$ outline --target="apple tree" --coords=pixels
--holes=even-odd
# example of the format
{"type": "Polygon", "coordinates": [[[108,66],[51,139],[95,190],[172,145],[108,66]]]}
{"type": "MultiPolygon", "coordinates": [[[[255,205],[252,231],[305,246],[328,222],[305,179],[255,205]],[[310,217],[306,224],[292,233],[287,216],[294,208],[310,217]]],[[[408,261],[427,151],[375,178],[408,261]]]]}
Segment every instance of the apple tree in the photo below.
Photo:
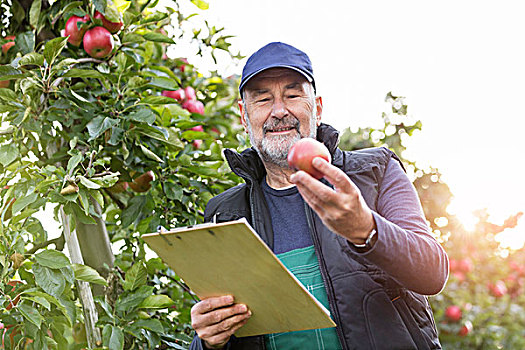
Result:
{"type": "MultiPolygon", "coordinates": [[[[238,136],[241,129],[236,111],[237,77],[222,77],[216,72],[202,73],[188,59],[168,57],[165,52],[192,45],[198,48],[197,55],[234,60],[240,58],[229,51],[228,37],[222,30],[203,21],[202,27],[187,29],[194,14],[182,13],[179,2],[171,1],[165,8],[150,0],[92,0],[88,1],[13,0],[1,3],[0,116],[0,333],[3,348],[46,349],[73,349],[90,348],[129,349],[186,348],[191,337],[189,310],[195,298],[178,276],[148,250],[141,238],[144,233],[201,222],[205,204],[211,197],[240,181],[230,173],[222,158],[222,149],[244,147],[247,138],[238,136]],[[51,232],[46,227],[53,221],[57,228],[51,232]]],[[[208,6],[204,1],[191,0],[193,4],[203,9],[208,6]]]]}

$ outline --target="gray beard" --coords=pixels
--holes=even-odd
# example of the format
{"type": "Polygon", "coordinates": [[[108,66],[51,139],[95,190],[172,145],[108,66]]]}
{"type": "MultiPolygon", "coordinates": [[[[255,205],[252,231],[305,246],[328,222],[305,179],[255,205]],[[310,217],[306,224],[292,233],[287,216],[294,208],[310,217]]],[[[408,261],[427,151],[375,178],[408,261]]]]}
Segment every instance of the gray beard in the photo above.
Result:
{"type": "Polygon", "coordinates": [[[263,135],[262,140],[255,141],[251,124],[249,120],[249,116],[246,112],[246,118],[250,142],[257,152],[258,154],[265,163],[272,163],[282,168],[289,168],[287,159],[290,148],[298,141],[302,138],[308,137],[315,139],[317,130],[315,115],[314,114],[310,120],[310,129],[311,131],[309,135],[302,135],[299,133],[300,127],[299,121],[294,117],[290,117],[294,119],[298,133],[292,137],[286,135],[278,136],[273,136],[270,138],[264,137],[264,131],[270,123],[268,121],[263,127],[263,135]]]}

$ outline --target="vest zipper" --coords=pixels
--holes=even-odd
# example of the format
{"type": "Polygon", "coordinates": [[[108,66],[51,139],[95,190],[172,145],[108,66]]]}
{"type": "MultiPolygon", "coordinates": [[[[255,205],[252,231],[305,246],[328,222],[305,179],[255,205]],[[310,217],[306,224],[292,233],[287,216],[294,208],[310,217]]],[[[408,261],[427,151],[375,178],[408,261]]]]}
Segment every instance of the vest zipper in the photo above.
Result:
{"type": "Polygon", "coordinates": [[[305,210],[308,224],[314,245],[315,250],[317,259],[319,264],[321,274],[326,290],[330,308],[333,312],[335,321],[338,326],[336,327],[336,331],[341,344],[343,350],[347,350],[348,349],[342,330],[341,325],[341,321],[340,317],[335,300],[335,293],[332,285],[328,283],[327,278],[328,274],[326,266],[321,249],[319,238],[317,234],[317,230],[315,229],[314,220],[311,209],[305,201],[305,210]]]}
{"type": "MultiPolygon", "coordinates": [[[[255,200],[254,190],[253,186],[254,186],[252,181],[250,184],[250,206],[252,222],[252,227],[256,230],[254,231],[258,232],[256,225],[255,216],[254,204],[255,200]]],[[[259,336],[261,340],[261,348],[262,350],[266,350],[265,339],[263,335],[259,336]]]]}

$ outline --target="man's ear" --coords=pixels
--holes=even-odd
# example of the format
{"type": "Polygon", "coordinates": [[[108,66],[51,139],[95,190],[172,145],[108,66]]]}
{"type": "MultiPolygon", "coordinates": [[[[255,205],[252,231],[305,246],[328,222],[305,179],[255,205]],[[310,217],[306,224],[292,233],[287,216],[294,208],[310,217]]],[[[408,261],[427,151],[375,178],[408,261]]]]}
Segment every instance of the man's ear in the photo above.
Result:
{"type": "Polygon", "coordinates": [[[241,99],[238,100],[238,105],[241,116],[241,123],[243,126],[246,132],[248,132],[248,130],[246,120],[246,112],[244,106],[243,100],[241,99]]]}
{"type": "Polygon", "coordinates": [[[315,100],[316,104],[316,124],[318,127],[321,123],[322,111],[323,110],[322,97],[320,96],[316,96],[315,100]]]}

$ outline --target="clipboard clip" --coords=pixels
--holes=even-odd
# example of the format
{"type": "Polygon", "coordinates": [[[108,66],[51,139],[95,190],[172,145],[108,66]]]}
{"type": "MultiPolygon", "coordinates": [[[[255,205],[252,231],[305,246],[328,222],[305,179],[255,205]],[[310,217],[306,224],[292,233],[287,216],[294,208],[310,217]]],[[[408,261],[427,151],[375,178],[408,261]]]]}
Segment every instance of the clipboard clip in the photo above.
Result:
{"type": "Polygon", "coordinates": [[[163,238],[166,243],[170,246],[174,245],[164,236],[165,231],[166,233],[167,231],[162,225],[158,225],[157,227],[157,231],[159,234],[159,236],[163,238]]]}

